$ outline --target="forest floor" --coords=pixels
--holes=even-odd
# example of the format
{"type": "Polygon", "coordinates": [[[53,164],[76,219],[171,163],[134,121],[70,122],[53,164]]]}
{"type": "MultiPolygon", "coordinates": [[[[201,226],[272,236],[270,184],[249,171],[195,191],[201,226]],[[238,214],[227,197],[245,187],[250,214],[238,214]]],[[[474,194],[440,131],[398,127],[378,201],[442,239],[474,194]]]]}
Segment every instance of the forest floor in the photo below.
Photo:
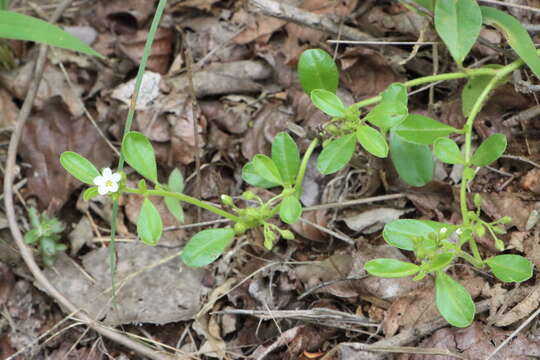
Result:
{"type": "MultiPolygon", "coordinates": [[[[540,305],[540,287],[537,276],[522,284],[502,284],[487,273],[458,262],[450,272],[469,289],[478,308],[474,324],[464,329],[450,327],[436,311],[433,279],[382,279],[366,275],[362,264],[376,257],[414,258],[409,253],[387,246],[380,233],[385,223],[402,217],[456,223],[460,218],[459,197],[460,167],[436,163],[433,181],[418,189],[400,181],[390,160],[377,158],[358,150],[350,164],[334,176],[322,176],[310,161],[301,202],[307,208],[300,222],[292,226],[296,240],[280,240],[272,252],[265,249],[260,231],[239,237],[215,263],[203,269],[186,268],[177,255],[189,238],[200,229],[220,226],[219,218],[186,205],[184,225],[167,213],[164,203],[156,200],[166,229],[158,245],[152,248],[137,241],[135,228],[142,198],[130,195],[121,199],[117,223],[117,295],[112,299],[109,261],[112,203],[106,196],[83,202],[83,185],[67,175],[58,160],[62,151],[75,150],[102,167],[115,166],[136,72],[157,2],[144,0],[73,0],[57,24],[86,41],[106,58],[102,60],[59,49],[49,50],[41,84],[20,141],[13,192],[19,227],[23,233],[29,230],[28,209],[34,207],[57,218],[66,226],[61,240],[69,249],[58,256],[52,268],[40,265],[48,281],[75,305],[104,324],[179,359],[400,359],[486,359],[518,326],[527,323],[492,359],[526,359],[540,356],[540,323],[528,318],[540,305]]],[[[293,135],[303,151],[328,118],[313,106],[301,88],[295,71],[300,54],[308,48],[322,48],[334,55],[341,73],[338,94],[348,104],[380,94],[389,84],[456,69],[446,49],[439,43],[431,21],[395,1],[323,0],[283,0],[289,7],[276,7],[273,0],[169,0],[154,43],[142,99],[136,111],[133,129],[144,133],[155,147],[161,179],[176,167],[185,175],[186,193],[219,204],[221,193],[237,197],[250,187],[241,180],[242,166],[256,154],[270,154],[271,139],[282,130],[293,135]],[[355,45],[343,39],[363,40],[355,45]]],[[[494,92],[475,124],[475,143],[496,132],[508,136],[508,150],[497,162],[479,171],[470,191],[483,194],[482,216],[489,220],[509,215],[514,223],[502,237],[509,253],[521,254],[540,267],[540,105],[536,93],[521,91],[514,79],[494,92]]],[[[3,206],[0,215],[0,359],[144,359],[142,354],[100,335],[57,304],[30,272],[14,244],[3,206]]],[[[15,41],[9,42],[17,65],[0,73],[1,161],[7,159],[8,144],[34,72],[39,46],[15,41]]],[[[426,115],[461,129],[464,122],[460,96],[466,80],[457,80],[415,90],[409,97],[409,112],[426,115]]],[[[474,47],[466,62],[506,64],[515,59],[500,32],[487,26],[481,31],[482,43],[474,47]]],[[[525,24],[539,24],[540,0],[515,0],[511,6],[497,6],[525,24]]],[[[12,10],[47,20],[61,2],[56,0],[13,0],[12,10]]],[[[479,238],[481,254],[488,256],[496,251],[490,237],[479,238]]],[[[260,197],[271,198],[272,190],[257,190],[260,197]]],[[[532,74],[525,68],[519,75],[527,81],[532,74]]]]}

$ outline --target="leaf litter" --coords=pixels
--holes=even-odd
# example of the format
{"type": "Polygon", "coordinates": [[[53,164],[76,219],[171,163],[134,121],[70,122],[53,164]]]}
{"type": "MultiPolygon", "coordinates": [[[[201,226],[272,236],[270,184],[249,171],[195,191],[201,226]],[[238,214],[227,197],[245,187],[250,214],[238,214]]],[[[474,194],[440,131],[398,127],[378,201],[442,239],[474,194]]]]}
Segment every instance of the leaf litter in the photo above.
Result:
{"type": "MultiPolygon", "coordinates": [[[[54,50],[49,60],[20,151],[21,178],[28,179],[19,192],[25,201],[58,216],[69,226],[70,256],[62,256],[46,275],[68,298],[108,324],[169,324],[177,329],[193,326],[177,345],[181,348],[204,352],[209,358],[250,356],[269,359],[324,358],[337,343],[372,342],[380,336],[392,337],[436,320],[431,278],[416,282],[409,279],[378,279],[363,273],[363,263],[378,256],[407,260],[410,254],[385,245],[379,231],[382,224],[407,213],[425,219],[455,222],[459,215],[450,168],[439,164],[439,181],[416,190],[395,181],[392,165],[359,154],[334,184],[309,172],[303,204],[309,206],[399,191],[405,192],[406,200],[395,200],[369,207],[353,206],[304,212],[306,221],[293,225],[298,240],[279,244],[275,254],[260,250],[256,233],[242,240],[214,267],[204,270],[185,269],[176,258],[158,266],[159,262],[175,255],[193,232],[190,228],[167,232],[162,246],[151,248],[134,242],[136,198],[121,202],[119,231],[124,241],[118,244],[118,283],[117,299],[119,314],[111,302],[107,241],[111,205],[98,200],[84,206],[76,206],[79,184],[65,176],[57,161],[57,154],[66,149],[77,151],[104,167],[116,161],[91,122],[84,116],[81,101],[97,121],[96,125],[116,145],[120,138],[134,72],[140,60],[155,4],[147,1],[99,1],[65,14],[64,23],[80,27],[77,33],[114,61],[104,63],[54,50]],[[250,314],[207,315],[206,320],[193,321],[207,301],[204,296],[228,283],[222,294],[213,299],[212,310],[265,312],[319,309],[355,314],[382,326],[379,333],[355,335],[323,319],[317,325],[293,317],[261,321],[250,314]],[[354,239],[353,247],[334,239],[325,227],[354,239]],[[69,86],[58,64],[63,63],[73,86],[69,86]],[[281,263],[271,271],[258,272],[273,263],[281,263]],[[88,10],[96,16],[85,21],[88,10]]],[[[201,194],[214,202],[221,192],[239,195],[246,189],[240,181],[241,166],[256,153],[269,154],[271,140],[281,130],[300,128],[299,136],[311,136],[326,120],[301,91],[294,69],[300,53],[308,47],[322,47],[333,52],[325,32],[253,12],[240,1],[171,1],[166,11],[167,21],[160,27],[148,69],[156,74],[148,96],[136,113],[134,126],[153,141],[164,174],[178,166],[188,177],[200,170],[203,175],[201,194]],[[185,68],[185,47],[190,49],[196,64],[191,75],[185,68]],[[187,88],[192,74],[199,108],[194,108],[187,88]],[[195,152],[202,159],[203,169],[195,169],[195,152]]],[[[537,307],[540,300],[534,280],[523,286],[522,296],[504,302],[510,287],[493,285],[489,277],[454,267],[460,281],[471,289],[476,300],[491,299],[490,317],[480,317],[469,329],[440,329],[409,345],[445,349],[479,360],[537,307]]],[[[537,213],[538,189],[536,169],[527,163],[504,159],[491,166],[514,175],[512,180],[492,171],[480,171],[472,187],[483,195],[482,216],[491,220],[511,213],[515,223],[503,240],[515,250],[540,266],[537,213]]],[[[60,312],[17,271],[13,275],[1,269],[0,303],[6,306],[19,332],[0,326],[0,346],[4,355],[25,349],[30,356],[48,352],[48,358],[65,356],[76,341],[76,334],[39,347],[32,341],[61,319],[60,312]]],[[[391,83],[412,78],[413,73],[430,74],[434,60],[446,67],[445,56],[433,60],[430,47],[420,47],[414,59],[400,66],[405,54],[392,48],[340,45],[336,59],[343,71],[339,92],[347,104],[376,95],[391,83]]],[[[379,39],[417,41],[425,29],[424,19],[398,3],[343,1],[335,4],[320,0],[290,1],[290,5],[355,26],[379,39]]],[[[509,153],[539,162],[538,127],[532,120],[510,125],[504,120],[535,105],[532,96],[516,92],[510,83],[497,89],[474,127],[481,139],[499,131],[509,136],[509,153]]],[[[26,56],[19,55],[17,69],[0,73],[0,102],[3,112],[2,130],[11,130],[34,66],[35,46],[23,44],[26,56]]],[[[428,104],[424,93],[410,97],[415,112],[425,113],[455,127],[464,122],[459,95],[463,82],[440,84],[435,91],[435,103],[428,104]]],[[[522,333],[499,354],[501,359],[524,355],[522,350],[539,348],[535,339],[522,333]]],[[[335,359],[376,358],[374,353],[348,348],[335,359]]],[[[476,57],[495,56],[499,52],[482,44],[472,49],[476,57]]],[[[90,358],[97,357],[87,345],[81,345],[69,355],[90,358]]],[[[483,36],[498,47],[501,41],[496,30],[486,29],[483,36]]],[[[163,206],[157,206],[168,227],[181,225],[167,216],[163,206]]],[[[531,23],[539,15],[524,11],[515,14],[531,23]]],[[[126,351],[107,343],[106,347],[121,359],[126,351]]],[[[159,335],[160,326],[144,325],[145,332],[159,335]]],[[[487,239],[480,250],[487,255],[494,249],[487,239]]],[[[193,195],[197,188],[192,177],[185,191],[193,195]]],[[[193,210],[186,208],[187,224],[195,219],[193,210]]],[[[423,359],[422,355],[406,354],[399,359],[423,359]]],[[[427,31],[423,41],[432,41],[434,36],[427,31]]],[[[2,261],[16,261],[4,254],[2,261]]]]}

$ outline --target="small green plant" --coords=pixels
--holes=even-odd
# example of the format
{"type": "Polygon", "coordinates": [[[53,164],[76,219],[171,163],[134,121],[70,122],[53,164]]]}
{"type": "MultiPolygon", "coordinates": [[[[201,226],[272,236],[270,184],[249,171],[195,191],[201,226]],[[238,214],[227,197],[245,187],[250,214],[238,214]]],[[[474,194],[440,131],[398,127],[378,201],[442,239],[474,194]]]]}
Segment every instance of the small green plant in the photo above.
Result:
{"type": "Polygon", "coordinates": [[[237,235],[258,227],[262,228],[265,248],[271,249],[279,239],[293,239],[293,232],[268,221],[277,215],[286,224],[293,224],[300,218],[303,209],[300,200],[303,180],[309,158],[321,141],[323,148],[317,160],[317,167],[322,174],[332,174],[343,168],[352,158],[358,145],[372,155],[383,158],[389,155],[401,179],[413,186],[422,186],[432,180],[434,156],[444,163],[464,165],[459,195],[462,223],[454,224],[408,219],[395,220],[384,227],[383,236],[387,243],[400,249],[414,252],[418,263],[403,262],[393,259],[376,259],[365,263],[365,270],[372,275],[393,278],[414,275],[417,281],[430,274],[435,276],[436,304],[442,316],[453,326],[466,327],[472,323],[475,312],[474,302],[467,290],[446,272],[457,259],[463,259],[479,269],[489,267],[497,278],[504,282],[522,282],[532,277],[533,267],[528,260],[518,255],[506,254],[482,259],[475,238],[490,234],[498,251],[504,250],[504,243],[498,237],[512,221],[506,216],[489,223],[481,218],[481,196],[473,195],[474,209],[468,208],[468,187],[480,167],[489,165],[503,154],[507,145],[505,135],[495,134],[485,140],[472,152],[472,132],[475,119],[493,90],[508,81],[512,72],[526,64],[540,78],[540,58],[528,34],[514,18],[496,9],[479,6],[475,0],[416,1],[425,10],[422,14],[434,13],[435,28],[457,64],[458,72],[426,76],[402,83],[394,83],[378,96],[346,106],[336,94],[339,82],[338,68],[329,54],[319,48],[304,51],[299,60],[298,73],[301,85],[315,106],[330,117],[318,137],[314,138],[302,157],[293,138],[285,132],[277,134],[272,143],[271,156],[260,154],[254,156],[242,169],[242,179],[254,187],[280,189],[274,197],[265,202],[251,191],[243,192],[241,199],[251,204],[243,208],[228,195],[221,196],[222,207],[185,195],[182,173],[174,169],[165,183],[159,181],[155,155],[150,141],[140,132],[126,131],[121,148],[122,157],[142,178],[136,187],[128,187],[124,173],[103,169],[101,174],[90,161],[74,152],[64,152],[59,159],[69,173],[90,187],[84,191],[84,200],[106,194],[116,200],[123,194],[135,194],[144,197],[137,223],[137,234],[144,243],[154,246],[159,240],[163,227],[160,215],[149,196],[163,196],[168,209],[179,221],[183,221],[182,203],[189,203],[228,219],[234,224],[229,227],[203,230],[193,236],[183,249],[181,257],[186,265],[198,267],[208,265],[219,257],[237,235]],[[438,81],[468,79],[463,94],[463,113],[468,119],[460,130],[428,117],[408,113],[408,88],[438,81]],[[465,68],[464,61],[478,37],[482,24],[493,25],[501,29],[520,59],[505,66],[493,64],[477,68],[465,68]],[[463,151],[453,138],[456,134],[464,137],[463,151]]]}
{"type": "Polygon", "coordinates": [[[60,235],[64,230],[64,226],[58,219],[49,217],[46,213],[39,214],[36,209],[32,207],[28,212],[31,227],[29,231],[25,233],[24,240],[26,244],[37,244],[44,264],[47,266],[53,266],[56,254],[67,249],[66,245],[59,243],[60,235]]]}

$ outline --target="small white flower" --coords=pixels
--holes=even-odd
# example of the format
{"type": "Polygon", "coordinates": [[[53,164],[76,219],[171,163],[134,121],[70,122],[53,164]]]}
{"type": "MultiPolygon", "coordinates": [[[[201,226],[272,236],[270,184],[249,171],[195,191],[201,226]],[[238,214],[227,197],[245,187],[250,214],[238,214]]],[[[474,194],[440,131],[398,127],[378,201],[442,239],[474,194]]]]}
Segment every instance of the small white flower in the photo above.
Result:
{"type": "Polygon", "coordinates": [[[112,193],[117,192],[119,188],[119,184],[118,184],[121,179],[121,175],[118,173],[112,173],[112,170],[109,168],[104,168],[101,176],[98,176],[93,180],[95,185],[98,186],[98,193],[101,195],[105,195],[108,193],[112,193]]]}
{"type": "Polygon", "coordinates": [[[440,229],[440,234],[442,235],[446,233],[447,232],[447,228],[445,227],[444,227],[440,229]]]}
{"type": "Polygon", "coordinates": [[[456,234],[458,235],[461,235],[463,232],[461,228],[459,228],[456,230],[456,234]]]}

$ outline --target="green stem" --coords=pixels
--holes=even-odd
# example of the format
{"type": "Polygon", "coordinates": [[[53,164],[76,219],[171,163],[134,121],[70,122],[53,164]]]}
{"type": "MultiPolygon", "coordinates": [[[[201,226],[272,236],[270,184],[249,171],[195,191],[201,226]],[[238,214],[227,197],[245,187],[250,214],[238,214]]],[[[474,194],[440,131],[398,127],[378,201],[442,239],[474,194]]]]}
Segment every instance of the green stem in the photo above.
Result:
{"type": "Polygon", "coordinates": [[[142,195],[145,196],[152,196],[171,197],[204,209],[231,220],[238,223],[241,219],[237,216],[219,208],[213,205],[190,196],[182,193],[172,192],[164,190],[141,190],[133,188],[124,188],[123,192],[142,195]]]}
{"type": "Polygon", "coordinates": [[[299,198],[302,194],[302,185],[305,174],[305,172],[307,168],[308,162],[313,152],[318,144],[318,139],[313,139],[308,148],[304,154],[295,182],[296,194],[299,198]]]}
{"type": "MultiPolygon", "coordinates": [[[[438,81],[442,81],[458,79],[484,75],[489,75],[496,76],[501,69],[478,68],[480,69],[470,69],[460,72],[431,75],[419,78],[405,82],[403,85],[407,87],[407,88],[420,85],[434,82],[438,81]]],[[[380,102],[382,100],[382,96],[379,95],[356,103],[353,105],[355,109],[357,109],[380,102]]]]}
{"type": "Polygon", "coordinates": [[[465,252],[460,250],[458,254],[458,256],[464,259],[473,265],[478,268],[483,268],[484,264],[482,260],[472,256],[465,252]]]}

